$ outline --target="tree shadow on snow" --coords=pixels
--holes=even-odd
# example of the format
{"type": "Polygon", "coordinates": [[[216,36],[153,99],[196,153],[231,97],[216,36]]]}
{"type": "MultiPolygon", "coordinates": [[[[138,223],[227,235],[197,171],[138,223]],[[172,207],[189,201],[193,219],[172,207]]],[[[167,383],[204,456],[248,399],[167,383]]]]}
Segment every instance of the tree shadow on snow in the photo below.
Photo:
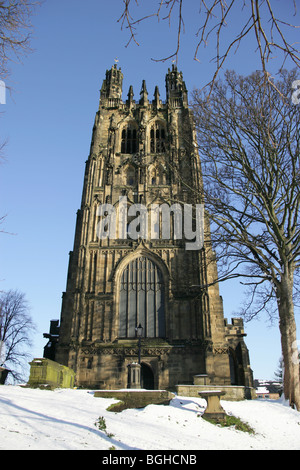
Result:
{"type": "MultiPolygon", "coordinates": [[[[120,450],[135,450],[137,449],[124,444],[118,440],[107,436],[105,432],[89,426],[58,418],[49,416],[40,412],[34,411],[23,407],[14,403],[8,399],[1,398],[0,402],[5,404],[12,408],[11,415],[13,414],[13,409],[19,410],[31,415],[35,416],[37,420],[49,421],[49,423],[57,423],[62,425],[66,425],[77,428],[86,430],[88,432],[94,434],[108,442],[112,446],[116,445],[122,449],[120,450]]],[[[15,416],[22,421],[22,416],[15,416]]],[[[26,423],[27,427],[29,424],[27,421],[26,423]]]]}
{"type": "Polygon", "coordinates": [[[175,396],[177,397],[173,398],[169,405],[175,408],[181,409],[185,411],[190,411],[194,413],[204,412],[206,405],[199,404],[198,402],[188,398],[179,397],[175,396]]]}

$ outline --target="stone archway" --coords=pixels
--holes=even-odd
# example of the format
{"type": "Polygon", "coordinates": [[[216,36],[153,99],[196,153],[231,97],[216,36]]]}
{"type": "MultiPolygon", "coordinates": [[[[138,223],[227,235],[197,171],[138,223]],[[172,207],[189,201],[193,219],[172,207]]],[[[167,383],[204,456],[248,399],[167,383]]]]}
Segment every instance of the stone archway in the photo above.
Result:
{"type": "Polygon", "coordinates": [[[143,388],[149,390],[154,390],[154,374],[152,368],[147,364],[142,362],[141,365],[141,388],[143,388]]]}

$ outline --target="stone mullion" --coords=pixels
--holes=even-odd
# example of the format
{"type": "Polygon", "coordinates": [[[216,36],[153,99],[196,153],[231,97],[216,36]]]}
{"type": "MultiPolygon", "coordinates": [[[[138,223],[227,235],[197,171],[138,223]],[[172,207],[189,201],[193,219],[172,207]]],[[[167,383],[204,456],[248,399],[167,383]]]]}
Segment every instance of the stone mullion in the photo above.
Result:
{"type": "Polygon", "coordinates": [[[91,223],[90,228],[90,234],[89,241],[94,242],[98,241],[97,240],[97,233],[98,215],[97,217],[98,205],[96,204],[94,204],[91,212],[90,223],[91,223]]]}
{"type": "Polygon", "coordinates": [[[80,310],[80,293],[75,293],[74,296],[73,313],[71,331],[71,336],[75,338],[77,338],[79,330],[79,326],[80,318],[79,320],[80,310]]]}
{"type": "Polygon", "coordinates": [[[87,339],[91,340],[89,341],[93,340],[93,331],[94,313],[94,301],[92,301],[90,305],[88,321],[88,337],[87,339]]]}
{"type": "Polygon", "coordinates": [[[75,288],[76,290],[81,292],[83,288],[84,270],[86,260],[85,259],[86,252],[85,247],[82,246],[79,250],[78,265],[76,272],[75,284],[75,288]]]}
{"type": "Polygon", "coordinates": [[[126,292],[127,297],[126,306],[126,322],[125,337],[128,337],[128,333],[129,323],[128,325],[129,319],[129,291],[130,281],[129,283],[130,277],[130,266],[132,265],[130,265],[125,268],[127,271],[127,284],[126,289],[127,287],[127,294],[126,292]]]}
{"type": "Polygon", "coordinates": [[[82,328],[84,332],[83,335],[83,339],[86,340],[88,339],[88,335],[89,319],[89,314],[90,306],[88,300],[86,303],[85,309],[85,313],[83,321],[83,328],[82,328]]]}

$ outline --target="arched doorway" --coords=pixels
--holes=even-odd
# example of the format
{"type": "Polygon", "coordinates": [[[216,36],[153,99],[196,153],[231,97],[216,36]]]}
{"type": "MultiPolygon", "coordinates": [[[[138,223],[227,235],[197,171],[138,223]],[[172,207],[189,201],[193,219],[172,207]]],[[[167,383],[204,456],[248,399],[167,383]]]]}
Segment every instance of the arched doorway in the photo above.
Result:
{"type": "Polygon", "coordinates": [[[242,354],[241,343],[239,343],[235,349],[235,350],[230,349],[229,352],[230,375],[231,379],[231,385],[245,386],[245,378],[243,364],[243,359],[242,354]]]}
{"type": "Polygon", "coordinates": [[[231,385],[237,385],[237,370],[236,359],[233,351],[230,348],[229,353],[229,357],[230,373],[231,385]]]}
{"type": "Polygon", "coordinates": [[[154,375],[152,369],[148,364],[142,363],[141,364],[141,388],[143,388],[149,390],[154,390],[154,375]]]}

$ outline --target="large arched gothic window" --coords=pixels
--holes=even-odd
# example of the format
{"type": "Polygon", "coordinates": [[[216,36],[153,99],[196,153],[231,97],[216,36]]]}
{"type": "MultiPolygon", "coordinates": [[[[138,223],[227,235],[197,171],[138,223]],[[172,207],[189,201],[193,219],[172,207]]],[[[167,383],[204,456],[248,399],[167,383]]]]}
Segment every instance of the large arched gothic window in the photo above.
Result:
{"type": "Polygon", "coordinates": [[[119,336],[122,338],[135,338],[135,327],[140,323],[143,327],[143,336],[148,337],[165,337],[165,319],[164,296],[164,285],[162,272],[156,264],[148,258],[144,257],[138,257],[130,262],[125,268],[122,274],[121,279],[119,305],[119,336]]]}
{"type": "Polygon", "coordinates": [[[138,150],[137,135],[137,131],[136,127],[132,124],[129,124],[127,127],[122,130],[121,137],[121,153],[124,154],[133,154],[137,152],[138,150]]]}

